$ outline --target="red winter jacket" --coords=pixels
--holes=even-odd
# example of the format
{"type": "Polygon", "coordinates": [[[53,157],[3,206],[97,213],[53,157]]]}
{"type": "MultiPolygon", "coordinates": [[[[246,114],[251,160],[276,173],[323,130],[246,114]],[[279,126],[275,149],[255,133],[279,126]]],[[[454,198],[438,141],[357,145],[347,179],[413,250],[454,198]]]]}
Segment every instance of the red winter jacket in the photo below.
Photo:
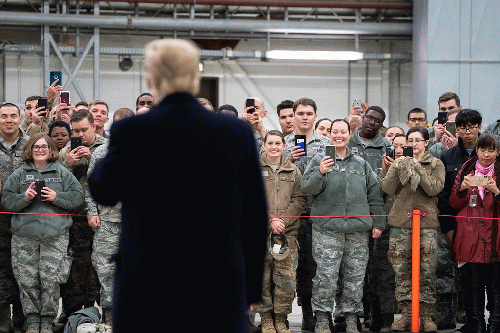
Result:
{"type": "MultiPolygon", "coordinates": [[[[477,187],[471,187],[466,191],[458,192],[463,179],[461,176],[464,171],[470,175],[474,175],[475,170],[474,165],[476,158],[468,161],[456,177],[449,201],[451,206],[456,209],[460,210],[457,216],[466,216],[456,218],[457,224],[457,228],[455,232],[454,245],[455,259],[459,262],[485,263],[496,262],[500,261],[500,234],[498,231],[499,220],[483,219],[484,218],[498,217],[499,200],[494,198],[491,192],[485,192],[484,199],[481,199],[477,187]],[[469,207],[469,201],[470,195],[477,195],[477,207],[469,207]],[[492,242],[492,233],[496,233],[496,239],[492,242]],[[494,214],[494,208],[498,211],[494,214]],[[482,218],[470,218],[472,217],[484,217],[482,218]]],[[[497,184],[500,176],[497,172],[500,168],[496,166],[495,171],[495,179],[497,179],[497,184]]]]}

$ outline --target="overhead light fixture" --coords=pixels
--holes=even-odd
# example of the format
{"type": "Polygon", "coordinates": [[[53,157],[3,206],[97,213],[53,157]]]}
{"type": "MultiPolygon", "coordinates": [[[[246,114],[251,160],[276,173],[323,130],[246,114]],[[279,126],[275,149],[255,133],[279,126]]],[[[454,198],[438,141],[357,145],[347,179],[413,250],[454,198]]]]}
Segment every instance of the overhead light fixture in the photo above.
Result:
{"type": "Polygon", "coordinates": [[[353,60],[351,61],[363,59],[363,52],[347,51],[302,51],[280,50],[272,50],[266,52],[265,55],[267,59],[292,60],[328,60],[326,61],[335,60],[346,61],[353,60]]]}
{"type": "Polygon", "coordinates": [[[204,64],[205,63],[201,62],[199,64],[199,72],[203,72],[204,70],[204,64]]]}
{"type": "Polygon", "coordinates": [[[126,56],[119,56],[119,68],[123,71],[127,71],[133,66],[133,62],[130,55],[126,56]]]}

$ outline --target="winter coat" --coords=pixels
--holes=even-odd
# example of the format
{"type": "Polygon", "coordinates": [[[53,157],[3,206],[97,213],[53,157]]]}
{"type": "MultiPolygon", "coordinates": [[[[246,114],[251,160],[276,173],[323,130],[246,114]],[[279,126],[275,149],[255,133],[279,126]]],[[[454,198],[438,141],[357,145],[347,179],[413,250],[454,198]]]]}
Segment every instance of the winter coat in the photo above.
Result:
{"type": "MultiPolygon", "coordinates": [[[[42,169],[35,168],[32,163],[22,165],[9,176],[3,188],[1,202],[10,212],[49,214],[66,214],[70,211],[83,203],[83,189],[74,176],[64,167],[57,162],[52,162],[42,169]],[[47,201],[41,201],[36,198],[29,200],[26,198],[25,193],[31,183],[37,180],[45,180],[45,186],[50,188],[56,192],[57,196],[55,200],[51,202],[47,201]]],[[[11,222],[11,229],[13,234],[24,237],[29,237],[42,239],[58,237],[68,231],[72,223],[72,218],[68,215],[13,215],[11,222]]]]}
{"type": "Polygon", "coordinates": [[[382,168],[382,155],[386,153],[387,147],[393,144],[389,141],[379,132],[377,134],[369,144],[366,144],[359,134],[361,127],[358,127],[352,134],[349,141],[349,148],[353,154],[359,156],[368,162],[374,172],[378,174],[382,168]]]}
{"type": "MultiPolygon", "coordinates": [[[[450,215],[455,216],[459,211],[454,209],[450,206],[449,200],[454,182],[458,173],[462,167],[464,163],[472,157],[477,155],[474,148],[470,156],[466,149],[461,138],[459,138],[457,145],[442,153],[441,158],[440,158],[445,168],[446,173],[444,187],[440,194],[438,196],[438,207],[440,215],[450,215]]],[[[439,221],[442,233],[446,234],[449,231],[454,230],[456,226],[456,222],[454,218],[450,216],[440,216],[439,221]]]]}
{"type": "MultiPolygon", "coordinates": [[[[263,177],[266,189],[269,216],[300,216],[306,204],[306,196],[302,191],[300,183],[301,179],[301,174],[297,167],[290,162],[289,159],[282,156],[279,169],[276,172],[271,165],[265,153],[260,156],[263,177]]],[[[300,223],[297,217],[289,218],[284,217],[285,229],[283,233],[287,236],[297,236],[298,230],[300,223]]]]}
{"type": "Polygon", "coordinates": [[[423,213],[430,214],[421,217],[421,229],[439,229],[438,217],[437,196],[443,189],[445,178],[445,171],[443,163],[438,159],[426,152],[420,161],[420,165],[415,165],[415,170],[420,176],[420,182],[415,192],[410,189],[410,183],[404,186],[401,184],[398,165],[395,163],[391,165],[386,176],[382,182],[382,190],[389,195],[395,195],[394,203],[389,215],[405,215],[403,216],[389,216],[388,223],[391,227],[408,228],[412,228],[412,219],[411,214],[414,209],[420,210],[423,213]]]}
{"type": "Polygon", "coordinates": [[[384,204],[379,184],[373,171],[367,161],[355,155],[348,149],[347,155],[342,159],[337,157],[334,167],[323,175],[319,171],[320,162],[325,155],[324,153],[317,154],[308,165],[302,178],[302,188],[305,193],[313,195],[313,203],[311,209],[311,216],[348,216],[346,217],[312,217],[312,221],[320,227],[335,231],[348,233],[371,230],[372,228],[385,229],[385,217],[371,217],[365,215],[385,215],[384,204]]]}
{"type": "MultiPolygon", "coordinates": [[[[477,187],[471,187],[465,191],[459,191],[462,182],[465,175],[474,175],[475,171],[475,164],[477,156],[465,163],[463,167],[457,176],[449,200],[451,206],[459,211],[456,218],[457,224],[454,239],[454,245],[455,259],[460,262],[482,263],[497,262],[500,260],[500,233],[498,233],[498,228],[499,220],[484,219],[472,217],[490,218],[499,216],[499,204],[500,198],[495,198],[491,192],[485,191],[484,195],[484,199],[481,199],[477,187]],[[477,195],[477,205],[474,207],[470,207],[469,202],[471,195],[477,195]]],[[[500,164],[497,160],[495,167],[495,178],[498,186],[500,186],[500,164]]]]}

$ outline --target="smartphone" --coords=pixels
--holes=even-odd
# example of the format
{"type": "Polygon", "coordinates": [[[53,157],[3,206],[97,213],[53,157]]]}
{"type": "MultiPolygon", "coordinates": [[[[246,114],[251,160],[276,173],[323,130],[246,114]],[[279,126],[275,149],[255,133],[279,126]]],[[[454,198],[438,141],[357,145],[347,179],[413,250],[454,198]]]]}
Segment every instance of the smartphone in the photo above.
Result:
{"type": "Polygon", "coordinates": [[[387,157],[388,157],[394,160],[395,158],[395,146],[393,145],[389,145],[391,146],[387,146],[386,153],[387,157]]]}
{"type": "Polygon", "coordinates": [[[249,113],[253,113],[255,110],[255,100],[253,99],[246,99],[246,100],[245,104],[247,108],[250,107],[252,107],[252,109],[250,109],[246,112],[249,113]]]}
{"type": "Polygon", "coordinates": [[[304,150],[305,154],[305,156],[307,155],[306,144],[306,135],[295,135],[295,146],[299,146],[300,148],[304,150]]]}
{"type": "Polygon", "coordinates": [[[472,176],[470,182],[471,186],[486,186],[488,181],[488,177],[487,175],[484,175],[480,176],[472,176]]]}
{"type": "Polygon", "coordinates": [[[57,79],[59,80],[57,84],[58,85],[62,86],[62,75],[61,71],[51,71],[50,74],[50,85],[52,85],[57,79]]]}
{"type": "Polygon", "coordinates": [[[45,112],[39,114],[42,116],[46,116],[47,100],[46,98],[39,98],[37,104],[37,108],[43,107],[45,108],[45,112]]]}
{"type": "Polygon", "coordinates": [[[69,91],[62,91],[60,94],[60,103],[63,103],[68,105],[70,104],[69,91]]]}
{"type": "Polygon", "coordinates": [[[446,130],[452,134],[454,136],[456,136],[456,123],[451,121],[446,123],[446,130]]]}
{"type": "Polygon", "coordinates": [[[73,150],[78,147],[82,145],[82,138],[80,137],[71,137],[71,150],[73,150]]]}
{"type": "Polygon", "coordinates": [[[35,191],[37,192],[36,197],[37,200],[41,200],[42,190],[44,186],[45,188],[45,180],[38,180],[36,181],[35,182],[35,191]]]}
{"type": "Polygon", "coordinates": [[[447,121],[448,113],[443,111],[439,111],[438,114],[438,124],[445,124],[447,121]]]}
{"type": "Polygon", "coordinates": [[[336,156],[336,146],[332,145],[327,145],[325,146],[326,156],[329,156],[332,160],[333,158],[333,160],[335,164],[336,156]]]}
{"type": "Polygon", "coordinates": [[[404,146],[403,149],[403,156],[408,157],[413,157],[413,146],[404,146]]]}
{"type": "Polygon", "coordinates": [[[355,108],[360,108],[358,109],[362,110],[361,100],[354,100],[354,103],[353,104],[355,108]]]}

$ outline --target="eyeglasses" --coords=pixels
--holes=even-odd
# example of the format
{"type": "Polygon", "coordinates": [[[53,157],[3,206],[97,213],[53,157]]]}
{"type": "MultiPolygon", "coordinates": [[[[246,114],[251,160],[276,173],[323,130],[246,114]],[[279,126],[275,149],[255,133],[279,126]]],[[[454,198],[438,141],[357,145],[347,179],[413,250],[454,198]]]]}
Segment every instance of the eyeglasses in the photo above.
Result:
{"type": "Polygon", "coordinates": [[[410,145],[414,143],[414,142],[418,144],[419,143],[425,141],[424,139],[417,138],[415,139],[408,139],[407,141],[410,145]]]}
{"type": "Polygon", "coordinates": [[[409,121],[414,122],[425,122],[426,120],[426,118],[409,118],[409,121]]]}
{"type": "Polygon", "coordinates": [[[461,133],[472,132],[474,130],[478,129],[479,126],[477,125],[473,126],[463,127],[457,127],[456,130],[461,133]]]}
{"type": "Polygon", "coordinates": [[[383,122],[383,121],[376,118],[370,115],[368,115],[364,117],[369,121],[374,121],[375,124],[382,124],[383,122]]]}
{"type": "Polygon", "coordinates": [[[34,151],[43,150],[48,150],[49,146],[47,145],[34,145],[33,148],[34,151]]]}

